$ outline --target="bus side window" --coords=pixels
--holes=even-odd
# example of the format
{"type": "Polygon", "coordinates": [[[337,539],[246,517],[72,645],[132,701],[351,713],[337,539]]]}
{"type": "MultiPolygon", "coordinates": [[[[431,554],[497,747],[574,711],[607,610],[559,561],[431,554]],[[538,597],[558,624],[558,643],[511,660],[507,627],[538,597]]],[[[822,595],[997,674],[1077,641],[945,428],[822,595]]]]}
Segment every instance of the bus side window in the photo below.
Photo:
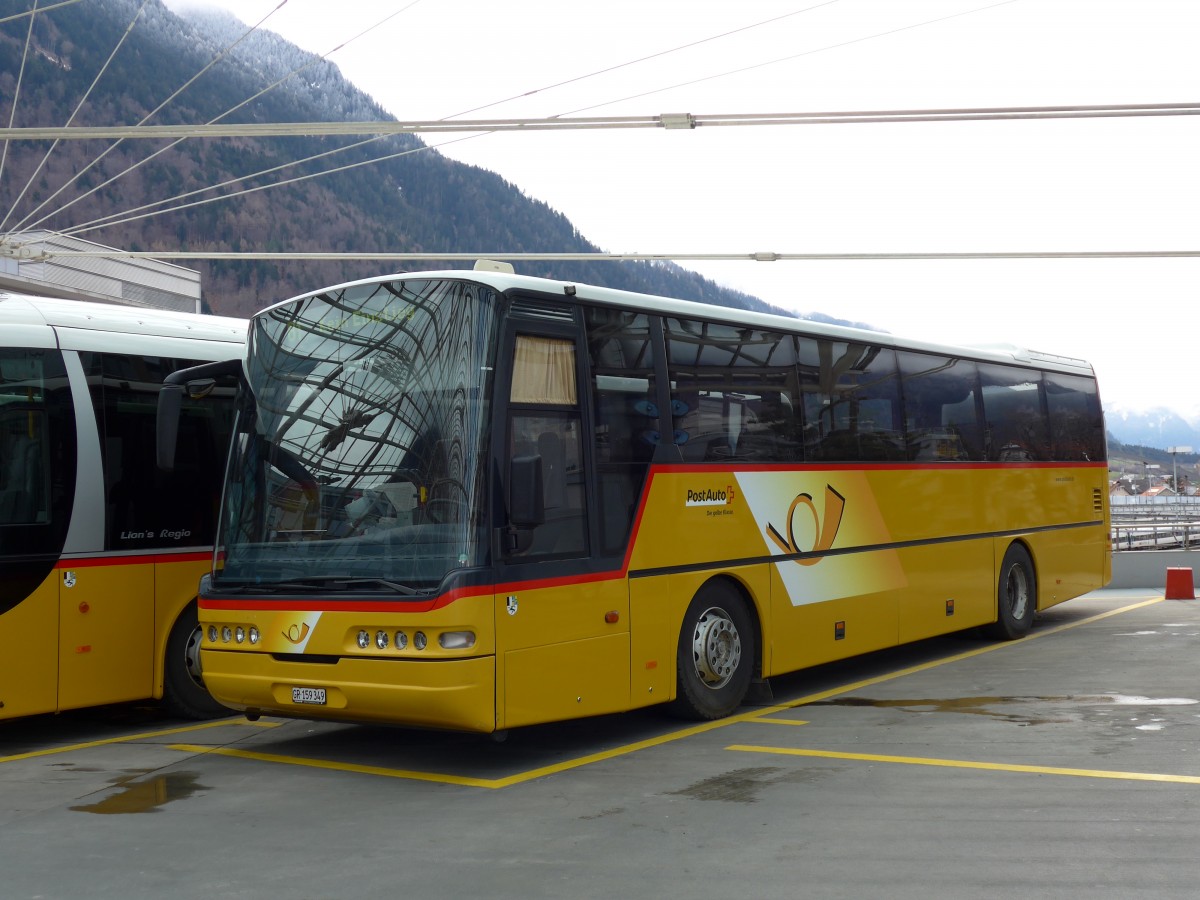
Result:
{"type": "Polygon", "coordinates": [[[47,525],[51,520],[51,439],[47,414],[51,397],[47,389],[48,368],[61,368],[58,356],[53,357],[53,367],[46,358],[46,351],[36,350],[0,351],[0,525],[47,525]]]}
{"type": "Polygon", "coordinates": [[[979,419],[979,380],[976,362],[912,352],[901,352],[897,354],[900,367],[905,418],[907,451],[910,459],[925,461],[982,461],[984,457],[984,438],[979,419]]]}
{"type": "Polygon", "coordinates": [[[1052,459],[1063,461],[1101,460],[1105,458],[1103,417],[1095,380],[1084,377],[1047,372],[1043,376],[1048,410],[1052,459]]]}
{"type": "Polygon", "coordinates": [[[152,356],[87,352],[80,353],[93,399],[102,445],[106,499],[105,550],[152,546],[191,546],[211,543],[214,537],[222,474],[232,416],[232,389],[223,385],[203,401],[187,401],[181,416],[179,450],[174,473],[159,472],[154,459],[157,395],[163,379],[173,371],[198,364],[194,361],[152,356]]]}
{"type": "Polygon", "coordinates": [[[0,525],[44,523],[49,520],[47,483],[48,470],[46,457],[48,448],[44,439],[44,417],[40,411],[15,409],[7,411],[0,429],[0,525]]]}
{"type": "Polygon", "coordinates": [[[791,394],[796,382],[795,341],[791,335],[721,323],[669,318],[665,322],[669,374],[672,390],[673,439],[684,462],[715,462],[727,464],[741,462],[791,462],[801,460],[796,402],[791,394]]]}
{"type": "Polygon", "coordinates": [[[1041,373],[1011,366],[981,365],[980,370],[986,427],[986,457],[991,461],[1013,462],[1049,459],[1050,454],[1046,413],[1042,400],[1041,373]]]}
{"type": "Polygon", "coordinates": [[[900,411],[899,383],[895,351],[874,345],[804,337],[799,341],[799,356],[804,387],[805,459],[812,461],[897,461],[905,458],[905,443],[900,411]]]}

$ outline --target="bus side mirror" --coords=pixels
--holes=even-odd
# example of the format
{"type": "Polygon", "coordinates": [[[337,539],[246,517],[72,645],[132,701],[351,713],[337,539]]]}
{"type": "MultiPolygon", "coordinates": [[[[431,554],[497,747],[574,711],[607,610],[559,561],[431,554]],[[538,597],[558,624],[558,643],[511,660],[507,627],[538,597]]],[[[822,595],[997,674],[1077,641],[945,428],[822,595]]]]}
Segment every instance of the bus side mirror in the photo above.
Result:
{"type": "Polygon", "coordinates": [[[179,423],[185,393],[190,399],[198,400],[208,396],[217,387],[217,379],[224,376],[235,376],[244,384],[242,362],[236,358],[217,362],[207,363],[173,372],[165,378],[158,394],[156,433],[156,462],[159,469],[165,472],[174,472],[179,423]]]}
{"type": "Polygon", "coordinates": [[[510,554],[524,553],[533,545],[533,528],[544,523],[545,513],[542,474],[542,459],[540,455],[514,457],[510,463],[509,478],[509,523],[504,532],[506,552],[510,554]]]}
{"type": "Polygon", "coordinates": [[[181,384],[164,384],[160,390],[158,398],[156,429],[156,459],[159,470],[170,473],[174,470],[179,421],[185,387],[181,384]]]}

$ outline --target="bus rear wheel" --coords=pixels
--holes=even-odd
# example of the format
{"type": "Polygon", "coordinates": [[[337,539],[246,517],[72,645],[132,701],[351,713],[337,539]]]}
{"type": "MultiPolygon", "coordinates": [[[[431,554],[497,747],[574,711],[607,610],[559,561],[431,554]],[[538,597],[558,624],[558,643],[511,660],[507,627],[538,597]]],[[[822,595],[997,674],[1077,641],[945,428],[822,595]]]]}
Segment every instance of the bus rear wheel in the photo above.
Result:
{"type": "Polygon", "coordinates": [[[1030,632],[1036,611],[1037,599],[1037,583],[1033,562],[1027,550],[1020,544],[1014,543],[1007,549],[1000,568],[997,591],[997,621],[987,628],[988,636],[1002,640],[1015,640],[1030,632]]]}
{"type": "Polygon", "coordinates": [[[692,600],[685,615],[679,641],[677,660],[677,696],[668,709],[674,714],[683,718],[709,720],[725,717],[741,706],[749,687],[757,654],[755,629],[744,599],[732,586],[718,582],[704,586],[692,600]]]}
{"type": "Polygon", "coordinates": [[[199,649],[203,634],[198,623],[196,605],[193,601],[184,609],[176,621],[168,638],[164,666],[163,705],[172,715],[190,719],[203,719],[232,714],[232,711],[217,702],[204,687],[200,666],[199,649]]]}

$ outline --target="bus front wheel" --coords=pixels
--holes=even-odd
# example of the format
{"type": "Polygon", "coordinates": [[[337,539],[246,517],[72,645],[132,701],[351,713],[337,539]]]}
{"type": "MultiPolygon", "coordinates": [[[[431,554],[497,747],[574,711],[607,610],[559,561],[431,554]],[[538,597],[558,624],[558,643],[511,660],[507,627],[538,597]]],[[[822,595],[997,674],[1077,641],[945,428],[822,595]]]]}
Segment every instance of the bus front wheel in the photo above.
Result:
{"type": "Polygon", "coordinates": [[[712,720],[727,716],[739,707],[747,694],[757,656],[754,625],[743,598],[732,586],[717,582],[704,586],[692,600],[685,615],[679,641],[677,660],[677,696],[668,709],[675,715],[689,719],[712,720]]]}
{"type": "Polygon", "coordinates": [[[183,718],[202,719],[231,714],[230,710],[213,699],[204,686],[200,668],[199,649],[203,634],[198,623],[196,606],[193,601],[185,608],[176,621],[168,638],[164,668],[163,704],[170,713],[183,718]]]}
{"type": "Polygon", "coordinates": [[[988,636],[1002,640],[1015,640],[1027,634],[1032,626],[1037,606],[1037,587],[1035,570],[1031,557],[1023,545],[1014,543],[1007,550],[1002,560],[997,587],[997,619],[987,630],[988,636]]]}

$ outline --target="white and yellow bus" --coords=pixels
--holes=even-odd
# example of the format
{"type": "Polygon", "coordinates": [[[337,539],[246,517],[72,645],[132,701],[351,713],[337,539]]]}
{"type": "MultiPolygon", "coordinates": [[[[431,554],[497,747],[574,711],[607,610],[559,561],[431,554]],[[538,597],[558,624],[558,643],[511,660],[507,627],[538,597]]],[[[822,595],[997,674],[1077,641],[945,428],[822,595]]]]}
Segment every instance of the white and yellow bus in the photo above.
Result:
{"type": "Polygon", "coordinates": [[[210,570],[222,475],[233,421],[232,388],[222,388],[208,401],[189,403],[182,419],[179,466],[171,477],[158,473],[154,460],[157,393],[164,377],[182,366],[245,355],[246,321],[242,320],[0,293],[0,719],[160,697],[174,714],[200,717],[222,711],[199,683],[195,599],[201,573],[210,570]]]}
{"type": "MultiPolygon", "coordinates": [[[[199,599],[204,680],[221,703],[247,713],[460,729],[480,732],[665,704],[690,717],[719,718],[738,708],[754,680],[939,634],[979,627],[1010,640],[1029,631],[1036,612],[1104,585],[1110,576],[1104,425],[1093,369],[1082,361],[1022,351],[973,350],[902,340],[884,334],[488,270],[415,273],[336,286],[274,305],[252,319],[218,542],[222,567],[204,578],[199,599]]],[[[181,393],[201,384],[178,372],[181,393]]]]}

